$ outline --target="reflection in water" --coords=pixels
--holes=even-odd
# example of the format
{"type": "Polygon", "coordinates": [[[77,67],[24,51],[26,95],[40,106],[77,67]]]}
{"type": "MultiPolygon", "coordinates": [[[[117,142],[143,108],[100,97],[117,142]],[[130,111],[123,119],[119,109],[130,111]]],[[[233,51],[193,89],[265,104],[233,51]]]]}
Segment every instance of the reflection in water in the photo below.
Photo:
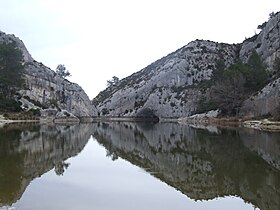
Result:
{"type": "Polygon", "coordinates": [[[280,157],[280,139],[278,133],[267,133],[254,130],[242,129],[223,129],[219,130],[215,129],[211,132],[201,129],[195,129],[187,126],[174,124],[152,124],[112,123],[108,124],[102,123],[97,128],[93,136],[108,150],[108,154],[115,160],[118,156],[124,158],[132,163],[141,167],[154,176],[167,183],[193,199],[198,200],[207,200],[219,197],[231,195],[239,196],[247,202],[251,203],[262,210],[278,210],[280,205],[280,173],[279,169],[280,157]]]}
{"type": "Polygon", "coordinates": [[[0,129],[0,207],[3,206],[10,205],[18,200],[22,195],[26,188],[33,179],[40,176],[55,167],[55,170],[58,175],[62,175],[65,169],[67,169],[68,164],[63,161],[79,153],[85,146],[90,136],[91,132],[90,126],[86,125],[58,126],[36,125],[24,124],[12,124],[0,129]]]}
{"type": "Polygon", "coordinates": [[[53,126],[41,125],[11,125],[0,128],[0,207],[13,204],[21,197],[26,188],[33,179],[53,169],[57,175],[62,175],[69,166],[66,160],[82,151],[92,134],[107,150],[107,155],[114,160],[120,157],[144,169],[149,173],[195,200],[206,200],[231,195],[241,197],[244,201],[249,202],[262,210],[278,210],[280,205],[280,139],[278,133],[269,133],[246,129],[218,129],[214,127],[208,127],[208,129],[198,129],[183,125],[162,123],[158,124],[130,123],[100,123],[96,124],[84,124],[67,126],[57,125],[53,126]]]}

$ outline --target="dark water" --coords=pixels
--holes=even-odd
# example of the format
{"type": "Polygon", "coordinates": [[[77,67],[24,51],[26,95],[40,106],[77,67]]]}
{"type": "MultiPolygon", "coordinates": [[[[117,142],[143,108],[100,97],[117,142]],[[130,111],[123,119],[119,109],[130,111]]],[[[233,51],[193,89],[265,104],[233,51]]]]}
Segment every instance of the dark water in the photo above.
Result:
{"type": "Polygon", "coordinates": [[[32,209],[55,210],[65,209],[70,210],[110,210],[114,209],[125,210],[157,210],[173,209],[180,210],[186,209],[197,210],[251,210],[255,209],[266,210],[280,210],[280,133],[272,133],[240,128],[219,129],[212,127],[204,129],[174,124],[112,123],[100,123],[98,124],[86,124],[66,126],[60,125],[53,126],[41,125],[11,125],[0,128],[0,209],[17,209],[28,210],[32,209]]]}

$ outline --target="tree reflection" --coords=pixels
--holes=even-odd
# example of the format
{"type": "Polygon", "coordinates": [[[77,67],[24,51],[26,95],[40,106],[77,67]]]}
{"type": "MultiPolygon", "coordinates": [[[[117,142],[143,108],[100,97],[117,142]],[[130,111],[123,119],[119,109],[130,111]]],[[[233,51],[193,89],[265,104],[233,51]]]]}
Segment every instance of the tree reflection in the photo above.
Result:
{"type": "Polygon", "coordinates": [[[78,154],[83,149],[91,135],[93,128],[91,124],[75,125],[68,126],[60,125],[54,125],[22,124],[9,124],[0,129],[0,206],[9,206],[20,199],[26,188],[33,179],[40,176],[54,168],[55,173],[60,176],[63,175],[69,166],[69,164],[64,161],[67,159],[78,154]]]}
{"type": "Polygon", "coordinates": [[[118,156],[116,152],[108,150],[106,150],[106,157],[110,157],[112,160],[113,161],[117,160],[118,158],[118,156]]]}
{"type": "Polygon", "coordinates": [[[61,162],[55,163],[54,170],[56,174],[56,175],[61,176],[64,174],[64,173],[68,168],[70,164],[71,163],[67,163],[63,161],[59,161],[61,162]]]}

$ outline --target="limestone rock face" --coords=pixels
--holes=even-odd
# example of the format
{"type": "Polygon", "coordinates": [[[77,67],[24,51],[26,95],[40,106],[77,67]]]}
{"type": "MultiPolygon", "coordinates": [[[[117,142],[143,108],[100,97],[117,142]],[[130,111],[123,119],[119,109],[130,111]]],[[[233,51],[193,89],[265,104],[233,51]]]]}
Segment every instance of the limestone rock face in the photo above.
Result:
{"type": "MultiPolygon", "coordinates": [[[[152,114],[162,118],[167,117],[175,118],[189,116],[196,112],[198,102],[202,94],[205,94],[201,86],[201,81],[210,80],[213,69],[215,69],[216,61],[223,60],[227,66],[239,60],[246,63],[254,50],[260,55],[267,67],[267,69],[273,73],[273,65],[277,57],[280,58],[280,14],[279,12],[270,17],[269,21],[263,24],[261,32],[239,44],[227,44],[201,40],[195,40],[178,50],[160,59],[138,72],[122,80],[117,84],[109,87],[100,93],[97,97],[93,99],[93,103],[97,108],[99,116],[129,116],[134,117],[152,114]]],[[[253,102],[246,101],[244,106],[243,111],[247,111],[256,105],[258,107],[251,116],[266,114],[274,110],[279,104],[279,91],[278,82],[276,81],[271,85],[266,87],[254,98],[253,102]],[[261,110],[261,104],[266,103],[265,110],[261,110]]]]}
{"type": "Polygon", "coordinates": [[[14,43],[16,47],[22,51],[24,61],[25,69],[24,77],[26,82],[25,89],[19,91],[25,102],[24,106],[30,107],[30,103],[32,103],[41,109],[51,107],[55,107],[58,109],[64,109],[78,117],[84,117],[96,115],[95,110],[86,94],[80,86],[65,79],[58,75],[54,71],[33,59],[27,50],[25,46],[21,40],[13,35],[9,35],[2,32],[0,32],[0,42],[10,43],[14,43]]]}
{"type": "Polygon", "coordinates": [[[27,96],[32,100],[39,102],[43,106],[49,107],[50,106],[57,106],[61,109],[64,109],[70,112],[79,117],[86,116],[91,116],[95,114],[94,109],[87,95],[80,86],[65,79],[60,76],[53,71],[46,67],[42,64],[34,61],[26,64],[26,72],[25,76],[26,80],[26,89],[20,91],[23,96],[27,96]]]}
{"type": "Polygon", "coordinates": [[[176,117],[187,116],[191,114],[196,110],[197,102],[201,94],[201,90],[196,85],[204,80],[209,80],[216,63],[219,59],[223,59],[226,65],[233,63],[238,56],[239,45],[231,45],[202,40],[197,40],[192,42],[180,49],[162,58],[136,73],[120,81],[117,85],[109,87],[98,95],[92,102],[97,106],[98,111],[101,116],[138,116],[144,113],[153,113],[159,117],[176,117]]]}
{"type": "Polygon", "coordinates": [[[268,67],[269,70],[272,70],[273,64],[275,60],[276,57],[280,57],[280,12],[278,12],[278,13],[271,17],[269,21],[265,23],[264,22],[264,27],[259,34],[254,36],[254,37],[248,39],[243,42],[242,47],[240,51],[240,59],[244,62],[246,62],[252,51],[252,50],[256,50],[257,52],[262,58],[264,62],[268,67]]]}
{"type": "MultiPolygon", "coordinates": [[[[242,48],[240,52],[240,57],[244,62],[248,57],[249,54],[254,48],[262,58],[267,66],[269,71],[274,71],[273,66],[276,58],[280,58],[280,11],[270,18],[270,19],[262,30],[259,35],[252,39],[243,43],[242,48]]],[[[247,100],[243,104],[241,111],[241,115],[251,117],[267,115],[279,113],[280,107],[280,78],[276,78],[275,80],[271,82],[256,94],[252,96],[247,100]]]]}
{"type": "Polygon", "coordinates": [[[270,83],[255,95],[250,97],[249,99],[245,100],[241,109],[241,115],[248,116],[246,117],[251,117],[267,115],[272,114],[279,113],[280,103],[280,78],[279,78],[274,81],[270,83]]]}

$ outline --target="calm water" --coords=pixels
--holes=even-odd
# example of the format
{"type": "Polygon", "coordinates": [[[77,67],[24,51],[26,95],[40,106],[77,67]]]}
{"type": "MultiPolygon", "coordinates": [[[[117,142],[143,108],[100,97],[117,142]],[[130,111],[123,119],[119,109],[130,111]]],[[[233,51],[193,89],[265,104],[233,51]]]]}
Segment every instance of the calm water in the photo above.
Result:
{"type": "Polygon", "coordinates": [[[70,210],[168,210],[251,210],[255,209],[266,210],[279,210],[280,206],[280,133],[271,133],[241,128],[218,129],[214,127],[203,128],[195,128],[183,125],[171,124],[113,123],[101,123],[97,124],[84,124],[67,126],[11,125],[0,128],[0,209],[11,209],[30,210],[34,209],[53,210],[65,209],[70,210]]]}

